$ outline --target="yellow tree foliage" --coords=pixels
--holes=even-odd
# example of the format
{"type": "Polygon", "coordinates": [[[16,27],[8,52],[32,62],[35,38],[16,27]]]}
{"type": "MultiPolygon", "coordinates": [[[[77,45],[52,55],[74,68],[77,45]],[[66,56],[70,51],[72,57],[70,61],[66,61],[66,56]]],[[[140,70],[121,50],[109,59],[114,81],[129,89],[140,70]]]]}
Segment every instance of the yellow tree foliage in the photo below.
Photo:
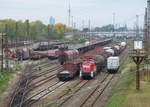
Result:
{"type": "Polygon", "coordinates": [[[55,31],[57,35],[63,35],[67,30],[67,29],[66,25],[59,23],[55,25],[55,31]]]}

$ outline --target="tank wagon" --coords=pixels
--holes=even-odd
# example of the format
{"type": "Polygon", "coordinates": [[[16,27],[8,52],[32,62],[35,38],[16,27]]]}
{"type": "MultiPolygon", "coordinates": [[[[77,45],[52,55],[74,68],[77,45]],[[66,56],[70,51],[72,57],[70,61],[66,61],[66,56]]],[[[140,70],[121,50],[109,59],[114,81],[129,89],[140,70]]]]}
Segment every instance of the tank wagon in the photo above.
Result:
{"type": "Polygon", "coordinates": [[[126,47],[126,42],[120,42],[122,43],[112,44],[112,45],[108,47],[104,47],[103,49],[107,52],[112,54],[112,56],[117,56],[121,54],[124,50],[126,47]]]}
{"type": "Polygon", "coordinates": [[[122,51],[120,46],[119,45],[115,45],[111,48],[114,50],[114,55],[117,56],[122,52],[120,51],[122,51]]]}
{"type": "Polygon", "coordinates": [[[30,59],[33,60],[37,60],[41,58],[46,58],[47,56],[47,52],[34,51],[32,51],[34,50],[30,51],[30,59]]]}
{"type": "Polygon", "coordinates": [[[75,49],[69,49],[71,50],[67,50],[59,54],[61,54],[59,57],[59,61],[62,66],[63,64],[68,62],[69,61],[73,61],[73,60],[78,58],[79,54],[79,51],[75,49]]]}
{"type": "Polygon", "coordinates": [[[25,60],[29,59],[30,55],[30,49],[26,48],[21,48],[23,49],[17,49],[16,51],[16,55],[19,61],[20,60],[25,60]]]}

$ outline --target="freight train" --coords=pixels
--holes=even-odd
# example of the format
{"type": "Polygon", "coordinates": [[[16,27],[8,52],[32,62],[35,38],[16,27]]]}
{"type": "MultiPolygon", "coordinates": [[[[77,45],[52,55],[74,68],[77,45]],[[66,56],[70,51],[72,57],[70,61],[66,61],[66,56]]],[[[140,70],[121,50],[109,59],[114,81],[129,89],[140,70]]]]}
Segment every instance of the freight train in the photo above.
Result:
{"type": "Polygon", "coordinates": [[[4,53],[10,58],[15,58],[19,60],[26,60],[30,59],[37,60],[38,59],[47,57],[47,52],[40,51],[42,52],[38,51],[34,51],[33,49],[27,48],[24,48],[20,49],[15,49],[17,50],[13,49],[8,49],[7,52],[4,53]]]}
{"type": "MultiPolygon", "coordinates": [[[[83,78],[94,78],[102,69],[107,68],[107,70],[110,74],[113,70],[113,72],[117,72],[118,69],[120,65],[119,63],[119,59],[118,55],[125,49],[126,45],[124,42],[124,46],[120,43],[118,44],[113,44],[108,47],[103,47],[103,50],[99,50],[101,51],[97,53],[94,51],[96,53],[91,53],[91,56],[89,57],[84,57],[84,59],[81,59],[79,58],[71,62],[67,63],[66,62],[63,66],[63,70],[60,72],[58,72],[57,76],[61,82],[62,81],[69,80],[73,78],[77,75],[78,75],[83,78]],[[118,49],[114,49],[114,46],[119,46],[119,48],[118,49]],[[112,61],[116,60],[115,61],[115,62],[112,61]],[[115,52],[116,51],[118,52],[115,52]]],[[[88,55],[90,55],[89,53],[88,55]]]]}
{"type": "Polygon", "coordinates": [[[87,52],[93,50],[97,47],[101,46],[101,47],[106,45],[112,43],[112,39],[108,39],[108,40],[101,41],[96,43],[86,45],[86,46],[79,47],[74,50],[75,49],[67,50],[65,48],[64,52],[63,50],[59,50],[61,51],[61,54],[59,56],[59,61],[61,65],[62,65],[68,62],[69,61],[71,61],[77,59],[78,56],[87,52]],[[69,53],[68,51],[73,51],[69,53]],[[73,53],[75,54],[70,54],[73,53]]]}
{"type": "Polygon", "coordinates": [[[58,49],[61,45],[65,44],[69,44],[69,42],[60,42],[56,41],[58,42],[49,42],[51,43],[47,42],[39,42],[35,44],[34,45],[34,51],[45,51],[53,49],[58,49]]]}
{"type": "Polygon", "coordinates": [[[58,72],[57,77],[58,77],[60,81],[69,80],[73,78],[78,74],[79,74],[80,68],[80,66],[82,62],[80,54],[83,53],[81,54],[85,53],[84,54],[89,52],[90,51],[94,50],[95,48],[100,46],[104,46],[108,44],[112,43],[112,39],[108,39],[110,40],[105,40],[100,42],[85,46],[77,48],[77,50],[73,50],[76,52],[72,53],[74,52],[70,52],[73,54],[66,54],[65,55],[66,51],[62,52],[63,54],[60,55],[59,60],[60,64],[64,64],[63,66],[63,70],[60,72],[58,72]]]}

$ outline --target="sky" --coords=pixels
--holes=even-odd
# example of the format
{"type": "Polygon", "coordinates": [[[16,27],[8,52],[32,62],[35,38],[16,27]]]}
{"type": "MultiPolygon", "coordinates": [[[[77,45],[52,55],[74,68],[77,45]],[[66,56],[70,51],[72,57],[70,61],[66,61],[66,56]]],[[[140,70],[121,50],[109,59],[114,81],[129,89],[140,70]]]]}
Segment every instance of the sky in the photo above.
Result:
{"type": "Polygon", "coordinates": [[[43,23],[48,24],[50,16],[51,16],[55,17],[57,23],[62,22],[60,23],[68,24],[68,12],[69,2],[71,6],[71,17],[72,15],[75,23],[76,21],[76,25],[78,28],[82,26],[82,23],[84,19],[84,27],[88,26],[88,21],[90,18],[92,27],[101,26],[114,23],[113,22],[113,13],[115,13],[115,23],[119,26],[126,24],[129,26],[133,26],[136,20],[136,15],[139,15],[139,20],[140,26],[143,26],[143,22],[144,18],[145,8],[147,4],[147,0],[0,0],[0,19],[13,18],[11,19],[19,20],[23,20],[28,19],[31,21],[37,20],[41,20],[43,23]]]}

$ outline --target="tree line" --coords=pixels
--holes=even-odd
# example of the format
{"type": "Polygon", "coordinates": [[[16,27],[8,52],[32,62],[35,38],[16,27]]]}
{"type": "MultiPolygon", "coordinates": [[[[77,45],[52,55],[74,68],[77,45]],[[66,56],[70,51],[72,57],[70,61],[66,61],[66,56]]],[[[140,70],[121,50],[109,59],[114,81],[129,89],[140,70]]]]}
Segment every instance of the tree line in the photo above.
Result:
{"type": "Polygon", "coordinates": [[[66,32],[69,32],[67,31],[71,28],[68,28],[65,24],[59,23],[58,23],[54,25],[47,25],[38,20],[36,21],[29,22],[29,20],[24,21],[20,20],[18,21],[11,19],[3,19],[5,20],[0,20],[0,33],[2,33],[2,32],[7,34],[9,40],[16,41],[33,40],[41,40],[54,39],[52,40],[60,39],[64,37],[66,32]]]}

